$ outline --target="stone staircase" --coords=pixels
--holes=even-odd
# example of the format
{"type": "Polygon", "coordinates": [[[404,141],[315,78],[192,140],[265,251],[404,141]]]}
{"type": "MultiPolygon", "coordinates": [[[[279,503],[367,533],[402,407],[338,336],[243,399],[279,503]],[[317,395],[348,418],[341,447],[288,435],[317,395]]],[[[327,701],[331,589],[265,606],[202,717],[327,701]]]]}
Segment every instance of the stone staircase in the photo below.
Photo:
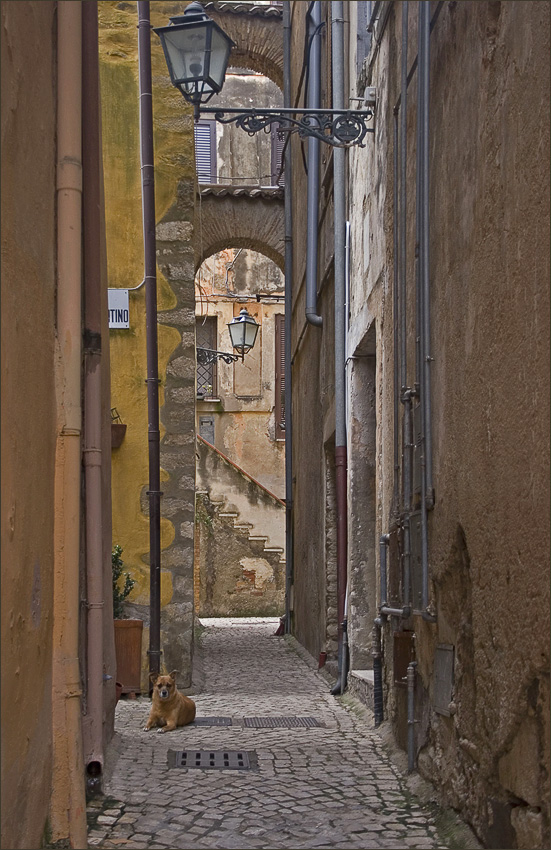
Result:
{"type": "Polygon", "coordinates": [[[280,546],[271,545],[269,536],[259,534],[254,523],[243,520],[237,508],[229,502],[227,498],[223,496],[215,496],[211,494],[206,490],[197,490],[195,495],[207,497],[214,508],[219,518],[228,522],[232,525],[236,532],[246,537],[253,546],[257,554],[270,556],[279,555],[279,563],[285,566],[286,560],[284,548],[280,546]]]}

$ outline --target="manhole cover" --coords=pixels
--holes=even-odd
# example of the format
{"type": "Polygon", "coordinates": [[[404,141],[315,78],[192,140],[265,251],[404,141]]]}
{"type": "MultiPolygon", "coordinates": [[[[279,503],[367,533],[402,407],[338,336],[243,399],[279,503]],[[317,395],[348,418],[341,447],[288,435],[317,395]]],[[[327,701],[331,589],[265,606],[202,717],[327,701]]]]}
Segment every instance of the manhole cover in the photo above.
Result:
{"type": "Polygon", "coordinates": [[[232,717],[196,717],[194,721],[188,725],[203,726],[232,726],[232,717]]]}
{"type": "Polygon", "coordinates": [[[200,751],[196,750],[180,751],[174,751],[168,750],[168,767],[195,769],[218,769],[249,770],[251,766],[251,755],[254,759],[255,754],[242,750],[238,751],[222,750],[217,751],[213,750],[200,751]]]}
{"type": "Polygon", "coordinates": [[[289,717],[243,717],[243,726],[251,728],[270,728],[285,727],[289,728],[306,727],[319,727],[322,725],[314,717],[300,717],[293,716],[289,717]]]}

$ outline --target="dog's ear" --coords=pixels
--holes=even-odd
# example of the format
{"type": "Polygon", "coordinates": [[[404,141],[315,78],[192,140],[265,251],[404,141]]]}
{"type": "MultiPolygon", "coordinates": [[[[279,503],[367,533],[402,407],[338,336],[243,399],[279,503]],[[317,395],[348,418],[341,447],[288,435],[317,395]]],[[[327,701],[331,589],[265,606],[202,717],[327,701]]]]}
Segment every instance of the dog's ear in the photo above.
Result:
{"type": "Polygon", "coordinates": [[[150,681],[154,684],[155,683],[157,679],[159,674],[155,673],[150,673],[149,676],[150,681]]]}
{"type": "Polygon", "coordinates": [[[178,670],[175,670],[171,671],[169,675],[170,675],[171,679],[175,680],[176,679],[176,675],[180,672],[178,670]]]}

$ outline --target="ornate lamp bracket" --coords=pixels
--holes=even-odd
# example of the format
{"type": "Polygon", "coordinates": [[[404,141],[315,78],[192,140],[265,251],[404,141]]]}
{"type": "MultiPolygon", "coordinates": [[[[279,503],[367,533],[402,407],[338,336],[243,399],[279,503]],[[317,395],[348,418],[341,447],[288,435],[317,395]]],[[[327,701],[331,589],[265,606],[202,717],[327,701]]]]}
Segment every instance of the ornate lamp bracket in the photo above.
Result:
{"type": "Polygon", "coordinates": [[[349,147],[355,145],[365,148],[364,139],[367,133],[374,133],[374,127],[367,127],[367,122],[373,119],[375,112],[374,104],[370,104],[363,110],[353,110],[309,109],[302,110],[289,108],[273,109],[254,108],[246,110],[240,109],[226,109],[215,107],[195,107],[195,119],[198,120],[201,115],[212,115],[217,122],[228,124],[232,123],[244,130],[251,136],[273,124],[278,124],[280,133],[297,133],[301,138],[314,137],[334,147],[349,147]]]}

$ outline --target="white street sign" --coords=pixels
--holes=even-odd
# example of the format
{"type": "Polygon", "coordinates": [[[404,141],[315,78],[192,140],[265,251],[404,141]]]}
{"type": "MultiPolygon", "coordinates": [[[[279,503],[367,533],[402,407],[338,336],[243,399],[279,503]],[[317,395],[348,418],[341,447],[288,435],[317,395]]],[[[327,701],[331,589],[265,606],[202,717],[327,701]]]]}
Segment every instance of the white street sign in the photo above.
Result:
{"type": "Polygon", "coordinates": [[[109,328],[129,328],[129,300],[128,289],[108,289],[109,326],[109,328]]]}

